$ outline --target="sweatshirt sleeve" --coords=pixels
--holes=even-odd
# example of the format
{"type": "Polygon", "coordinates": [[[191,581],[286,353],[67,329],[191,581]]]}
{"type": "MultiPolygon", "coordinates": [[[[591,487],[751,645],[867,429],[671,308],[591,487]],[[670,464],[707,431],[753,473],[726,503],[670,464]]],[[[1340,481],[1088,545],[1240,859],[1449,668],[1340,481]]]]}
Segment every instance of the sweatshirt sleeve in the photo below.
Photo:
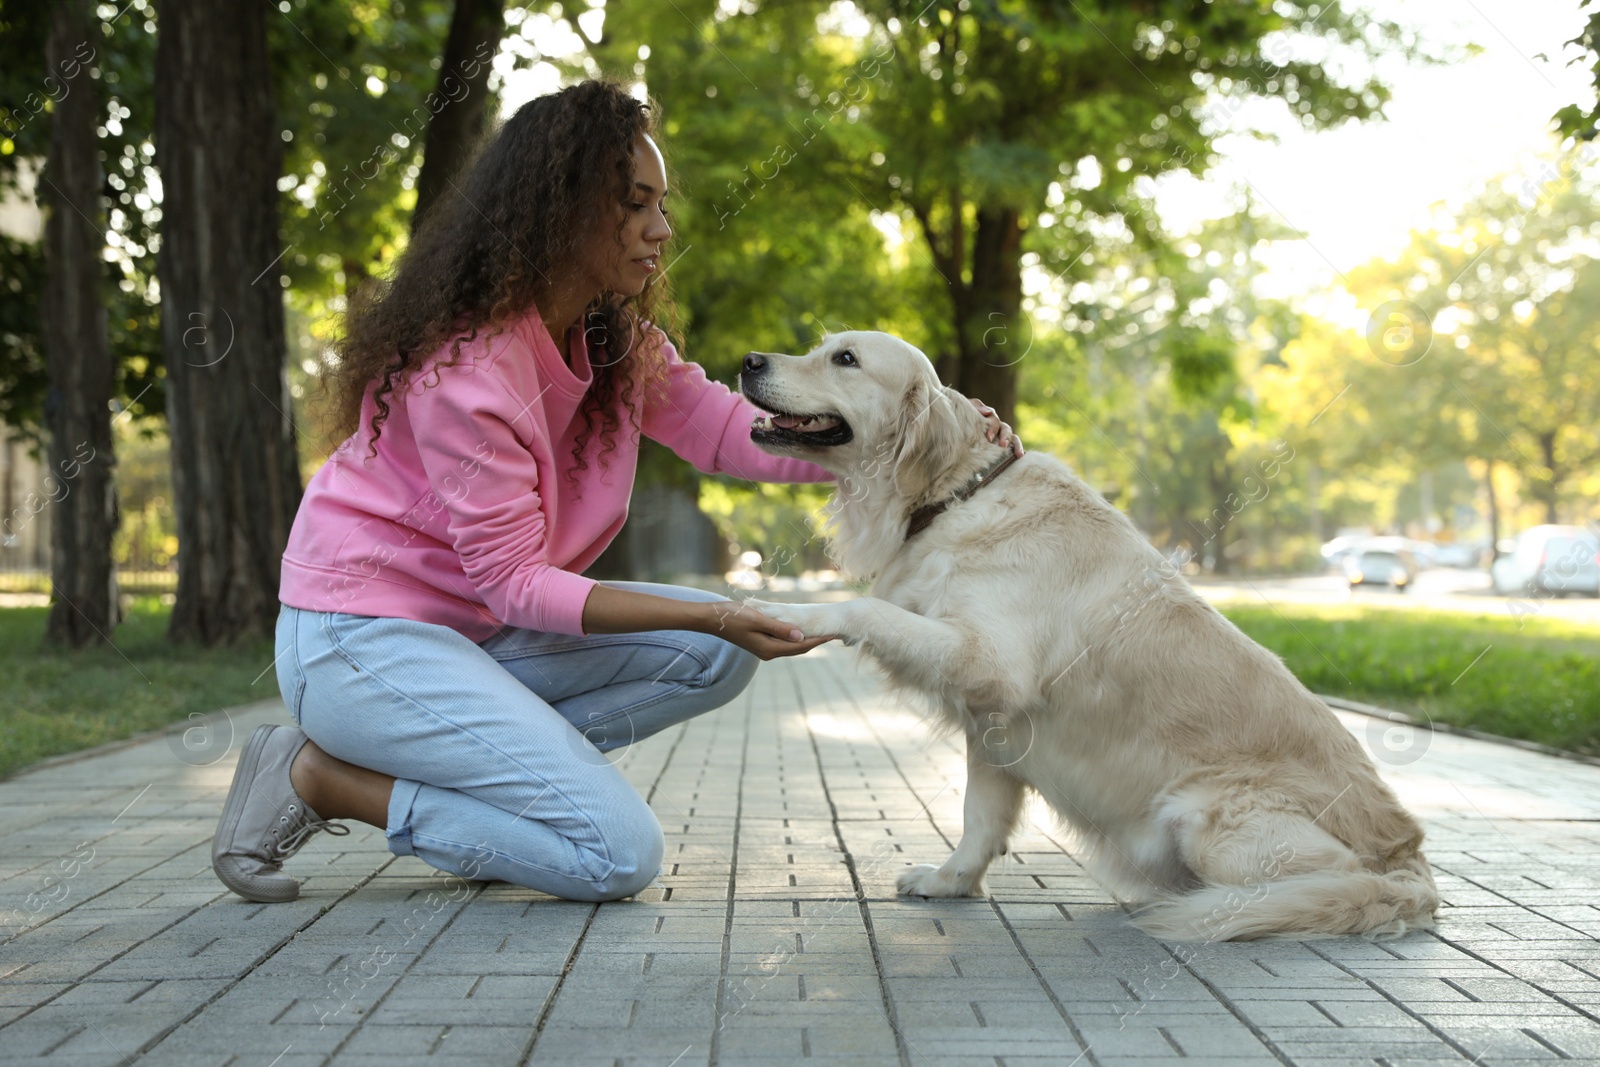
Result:
{"type": "Polygon", "coordinates": [[[666,362],[665,394],[646,401],[642,422],[643,434],[668,447],[703,473],[722,473],[750,481],[794,483],[832,481],[834,475],[815,464],[795,458],[774,456],[759,449],[750,439],[750,424],[761,413],[749,402],[723,384],[710,381],[700,365],[683,361],[664,336],[659,343],[666,362]]]}
{"type": "Polygon", "coordinates": [[[431,371],[404,397],[428,482],[448,513],[448,534],[468,580],[495,616],[510,626],[581,636],[583,607],[596,581],[548,564],[545,514],[541,506],[536,449],[548,455],[552,448],[535,397],[523,397],[489,364],[460,364],[431,371]]]}

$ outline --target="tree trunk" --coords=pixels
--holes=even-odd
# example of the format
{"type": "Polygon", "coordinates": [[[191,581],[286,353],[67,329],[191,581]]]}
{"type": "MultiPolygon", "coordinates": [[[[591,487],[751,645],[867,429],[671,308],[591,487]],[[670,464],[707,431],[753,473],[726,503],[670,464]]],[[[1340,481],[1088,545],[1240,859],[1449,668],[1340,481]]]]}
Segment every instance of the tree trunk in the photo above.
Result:
{"type": "Polygon", "coordinates": [[[412,232],[470,157],[483,130],[486,111],[487,83],[492,61],[504,31],[504,0],[456,0],[434,97],[429,104],[434,113],[428,123],[423,165],[417,180],[417,199],[412,218],[412,232]]]}
{"type": "Polygon", "coordinates": [[[1309,466],[1308,489],[1311,529],[1314,545],[1319,551],[1326,539],[1324,535],[1323,516],[1321,505],[1321,473],[1319,464],[1313,463],[1309,466]]]}
{"type": "Polygon", "coordinates": [[[1225,575],[1232,573],[1232,562],[1226,550],[1234,539],[1232,534],[1233,518],[1244,506],[1233,488],[1236,484],[1225,453],[1213,458],[1207,469],[1207,482],[1214,507],[1203,528],[1210,537],[1213,557],[1212,574],[1225,575]]]}
{"type": "Polygon", "coordinates": [[[1135,390],[1135,423],[1138,464],[1130,476],[1130,483],[1133,487],[1133,497],[1130,502],[1131,516],[1141,533],[1147,536],[1151,533],[1156,500],[1156,493],[1144,473],[1148,469],[1149,437],[1147,426],[1147,402],[1149,378],[1147,363],[1140,357],[1134,368],[1135,390]]]}
{"type": "MultiPolygon", "coordinates": [[[[1031,346],[1031,328],[1023,316],[1020,265],[1022,230],[1016,210],[979,207],[973,243],[971,281],[963,287],[957,279],[954,306],[958,353],[953,375],[948,383],[967,396],[977,397],[994,408],[1005,422],[1016,425],[1017,365],[1031,346]]],[[[952,226],[963,225],[956,219],[952,226]]]]}
{"type": "Polygon", "coordinates": [[[266,43],[265,6],[224,0],[159,0],[155,91],[157,148],[164,194],[163,242],[158,271],[179,550],[179,580],[169,634],[173,640],[213,644],[270,636],[275,623],[281,556],[301,495],[292,408],[284,368],[286,354],[277,208],[281,150],[266,43]]]}
{"type": "Polygon", "coordinates": [[[98,39],[98,23],[90,20],[87,0],[66,0],[53,10],[44,60],[47,70],[61,79],[65,93],[56,103],[47,163],[40,183],[48,208],[44,234],[45,274],[41,306],[42,330],[50,384],[45,405],[49,439],[45,491],[54,502],[51,529],[52,598],[46,625],[46,644],[76,648],[106,642],[121,617],[111,545],[117,522],[110,404],[115,386],[105,303],[102,251],[105,244],[98,142],[95,130],[100,117],[98,85],[82,62],[94,54],[87,42],[98,39]]]}
{"type": "Polygon", "coordinates": [[[1490,458],[1485,460],[1485,471],[1484,478],[1487,501],[1488,520],[1490,539],[1490,562],[1499,559],[1500,519],[1498,501],[1494,484],[1494,460],[1490,458]]]}
{"type": "Polygon", "coordinates": [[[1559,522],[1558,512],[1559,478],[1555,453],[1556,434],[1553,430],[1538,434],[1542,462],[1546,472],[1544,477],[1533,481],[1530,487],[1531,494],[1544,505],[1546,516],[1544,521],[1548,524],[1555,524],[1559,522]]]}

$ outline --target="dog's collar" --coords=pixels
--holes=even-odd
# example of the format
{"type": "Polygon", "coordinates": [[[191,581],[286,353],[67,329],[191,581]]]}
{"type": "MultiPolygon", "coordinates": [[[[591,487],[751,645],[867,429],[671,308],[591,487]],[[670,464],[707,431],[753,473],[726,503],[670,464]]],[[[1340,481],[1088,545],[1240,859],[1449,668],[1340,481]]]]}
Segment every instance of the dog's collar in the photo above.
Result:
{"type": "Polygon", "coordinates": [[[938,502],[920,507],[911,514],[905,540],[909,541],[928,526],[951,505],[966,500],[994,479],[1020,457],[1008,446],[1002,458],[974,476],[966,485],[951,496],[938,502]]]}

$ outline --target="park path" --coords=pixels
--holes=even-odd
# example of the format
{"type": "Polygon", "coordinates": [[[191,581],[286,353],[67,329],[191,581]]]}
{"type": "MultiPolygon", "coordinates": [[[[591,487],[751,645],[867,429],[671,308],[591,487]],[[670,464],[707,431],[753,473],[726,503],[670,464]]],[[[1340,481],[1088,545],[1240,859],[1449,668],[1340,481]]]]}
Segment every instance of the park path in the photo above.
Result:
{"type": "Polygon", "coordinates": [[[601,905],[562,902],[503,884],[464,883],[387,852],[376,829],[316,838],[289,868],[307,880],[298,902],[256,906],[229,895],[209,872],[209,841],[241,742],[260,721],[288,721],[279,701],[250,706],[181,732],[0,781],[0,1063],[258,1065],[464,1063],[688,1067],[706,1064],[1097,1065],[1600,1064],[1600,767],[1469,738],[1427,733],[1396,737],[1391,723],[1342,713],[1346,725],[1378,752],[1385,775],[1429,827],[1429,853],[1448,907],[1440,931],[1377,944],[1357,939],[1200,945],[1162,944],[1134,930],[1041,809],[990,876],[991,899],[936,902],[897,900],[892,879],[905,862],[941,861],[960,831],[964,765],[959,748],[935,739],[843,649],[833,646],[765,666],[739,702],[612,755],[657,811],[669,842],[662,879],[637,900],[601,905]]]}

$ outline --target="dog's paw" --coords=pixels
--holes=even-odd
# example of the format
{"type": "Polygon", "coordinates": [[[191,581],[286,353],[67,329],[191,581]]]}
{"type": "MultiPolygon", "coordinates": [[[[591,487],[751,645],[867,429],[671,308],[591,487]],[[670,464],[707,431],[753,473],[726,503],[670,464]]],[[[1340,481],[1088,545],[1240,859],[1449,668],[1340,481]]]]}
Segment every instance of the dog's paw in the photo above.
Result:
{"type": "Polygon", "coordinates": [[[744,605],[773,619],[799,628],[806,637],[850,636],[844,632],[848,625],[847,613],[840,610],[838,604],[813,604],[768,602],[752,598],[742,601],[744,605]]]}
{"type": "Polygon", "coordinates": [[[770,602],[752,597],[737,600],[740,607],[750,609],[782,622],[786,622],[801,627],[800,613],[791,609],[806,607],[805,605],[770,602]]]}
{"type": "Polygon", "coordinates": [[[984,894],[983,880],[981,873],[974,875],[963,872],[949,872],[945,868],[927,864],[912,867],[900,873],[896,881],[897,889],[900,894],[928,898],[943,898],[980,896],[984,894]]]}

